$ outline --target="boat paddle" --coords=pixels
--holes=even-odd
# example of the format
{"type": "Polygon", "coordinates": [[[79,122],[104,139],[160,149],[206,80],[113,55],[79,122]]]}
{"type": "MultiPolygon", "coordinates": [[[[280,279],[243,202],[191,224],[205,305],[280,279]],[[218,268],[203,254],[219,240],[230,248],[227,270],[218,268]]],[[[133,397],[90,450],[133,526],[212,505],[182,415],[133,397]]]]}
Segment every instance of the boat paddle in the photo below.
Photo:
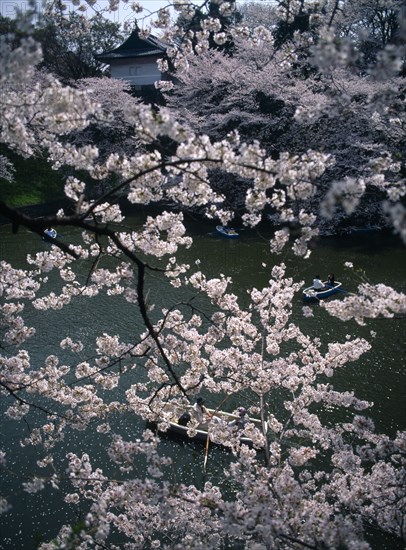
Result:
{"type": "MultiPolygon", "coordinates": [[[[204,473],[206,473],[206,468],[208,459],[209,447],[210,439],[209,434],[209,430],[208,428],[205,449],[205,453],[203,469],[204,473]]],[[[213,416],[215,412],[217,412],[224,403],[230,396],[231,395],[227,395],[221,402],[214,411],[212,415],[213,416]]]]}
{"type": "Polygon", "coordinates": [[[203,469],[204,473],[206,473],[207,459],[208,461],[209,444],[210,440],[209,436],[209,432],[208,431],[207,435],[205,447],[205,453],[203,469]]]}
{"type": "Polygon", "coordinates": [[[335,290],[338,292],[341,292],[348,295],[354,295],[355,297],[356,293],[355,293],[343,290],[339,288],[335,290]]]}
{"type": "MultiPolygon", "coordinates": [[[[356,296],[355,292],[350,292],[349,290],[345,290],[341,288],[336,288],[335,291],[338,292],[342,292],[344,294],[351,294],[351,296],[356,296]]],[[[328,288],[334,288],[334,286],[328,285],[324,285],[328,288]]]]}
{"type": "MultiPolygon", "coordinates": [[[[336,288],[335,289],[336,292],[341,292],[345,294],[352,295],[356,295],[356,293],[355,293],[341,289],[342,288],[336,288]]],[[[327,284],[326,287],[330,288],[334,288],[330,285],[327,284]]]]}

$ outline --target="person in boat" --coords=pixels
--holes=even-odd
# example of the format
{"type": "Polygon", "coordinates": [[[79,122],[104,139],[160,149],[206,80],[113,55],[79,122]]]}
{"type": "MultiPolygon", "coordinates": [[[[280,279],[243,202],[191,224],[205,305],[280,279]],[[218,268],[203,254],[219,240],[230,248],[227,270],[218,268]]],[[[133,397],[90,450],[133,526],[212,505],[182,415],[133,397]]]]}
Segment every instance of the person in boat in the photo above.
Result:
{"type": "Polygon", "coordinates": [[[45,235],[51,238],[55,238],[57,235],[57,234],[56,230],[51,227],[49,227],[45,229],[44,232],[45,235]]]}
{"type": "Polygon", "coordinates": [[[191,416],[189,412],[185,411],[179,418],[178,420],[178,424],[182,426],[187,426],[191,419],[191,416]]]}
{"type": "Polygon", "coordinates": [[[243,407],[239,407],[237,411],[238,413],[238,418],[228,423],[228,426],[232,427],[236,427],[240,430],[244,429],[245,425],[248,421],[248,417],[246,409],[243,407]]]}
{"type": "Polygon", "coordinates": [[[316,275],[314,279],[313,278],[313,283],[312,285],[314,290],[322,290],[324,287],[324,285],[322,281],[321,280],[319,275],[316,275]]]}
{"type": "Polygon", "coordinates": [[[328,285],[333,287],[334,285],[335,287],[335,277],[333,273],[330,273],[328,276],[328,285]]]}
{"type": "Polygon", "coordinates": [[[205,417],[211,418],[210,414],[204,405],[205,401],[202,397],[198,397],[195,404],[193,405],[192,409],[192,413],[195,419],[200,423],[204,422],[205,417]]]}

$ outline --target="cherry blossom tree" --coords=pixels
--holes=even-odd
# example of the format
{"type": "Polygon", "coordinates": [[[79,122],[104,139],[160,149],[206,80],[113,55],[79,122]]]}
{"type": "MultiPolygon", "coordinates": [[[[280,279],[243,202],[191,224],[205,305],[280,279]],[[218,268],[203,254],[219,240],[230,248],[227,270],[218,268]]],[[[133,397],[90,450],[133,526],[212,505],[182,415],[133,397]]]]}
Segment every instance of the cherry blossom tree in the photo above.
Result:
{"type": "Polygon", "coordinates": [[[134,150],[142,152],[142,144],[137,141],[137,137],[132,124],[127,122],[127,113],[133,109],[140,101],[131,94],[131,87],[129,83],[105,77],[103,78],[89,78],[79,80],[73,83],[75,89],[85,91],[92,101],[99,105],[104,115],[95,118],[94,123],[74,136],[69,136],[69,140],[77,145],[84,145],[91,142],[97,142],[101,158],[105,158],[112,153],[131,155],[134,150]]]}
{"type": "MultiPolygon", "coordinates": [[[[269,32],[261,36],[259,30],[254,42],[245,38],[239,40],[232,57],[211,50],[199,56],[190,55],[188,71],[178,76],[178,84],[167,95],[168,105],[179,120],[186,121],[195,132],[204,131],[214,140],[224,139],[230,131],[238,129],[241,139],[249,142],[255,137],[271,156],[276,158],[286,149],[302,156],[310,149],[324,152],[329,158],[325,171],[319,174],[305,200],[300,202],[296,193],[290,196],[296,206],[296,216],[303,207],[319,218],[318,227],[330,231],[335,227],[348,224],[348,213],[366,226],[373,220],[385,226],[387,218],[385,196],[382,192],[387,185],[383,182],[389,177],[393,188],[402,188],[404,159],[401,153],[405,123],[403,104],[404,79],[398,77],[380,81],[358,74],[344,63],[339,66],[335,52],[330,52],[336,66],[329,59],[328,44],[313,46],[313,63],[317,62],[318,72],[305,76],[302,71],[308,64],[309,55],[303,64],[297,55],[276,48],[269,32]],[[378,175],[373,167],[386,162],[388,170],[378,175]],[[334,208],[334,222],[325,208],[334,208]]],[[[261,196],[276,221],[274,205],[279,199],[275,193],[285,195],[285,190],[277,187],[272,198],[261,196]]],[[[242,188],[238,179],[231,188],[231,193],[240,198],[234,188],[242,188]]]]}
{"type": "Polygon", "coordinates": [[[13,167],[11,163],[5,156],[1,155],[0,156],[0,178],[5,180],[8,181],[12,181],[14,168],[13,167]]]}
{"type": "MultiPolygon", "coordinates": [[[[120,533],[126,548],[210,548],[241,547],[259,550],[270,548],[371,548],[365,537],[368,524],[400,540],[405,538],[405,476],[406,434],[398,432],[393,438],[377,432],[366,412],[372,404],[328,383],[336,371],[357,360],[372,347],[364,337],[350,337],[342,342],[326,342],[307,336],[292,319],[292,299],[304,283],[288,277],[284,263],[273,267],[267,287],[250,289],[246,308],[230,290],[231,281],[227,276],[207,277],[198,260],[193,266],[181,262],[177,251],[194,246],[179,211],[163,211],[137,229],[127,228],[122,203],[141,205],[166,201],[184,208],[204,208],[206,215],[227,224],[234,215],[211,184],[210,171],[219,170],[251,182],[246,193],[244,223],[255,227],[267,205],[272,204],[281,226],[270,246],[277,253],[289,242],[288,227],[293,221],[301,226],[301,235],[292,243],[295,253],[307,256],[307,244],[319,231],[316,215],[302,207],[314,195],[316,183],[331,166],[331,154],[313,149],[272,153],[258,141],[245,141],[235,128],[223,136],[210,137],[191,121],[180,122],[169,109],[154,110],[136,101],[125,102],[125,121],[137,140],[133,151],[120,148],[102,155],[96,143],[73,141],[92,124],[105,123],[106,114],[92,90],[64,86],[50,74],[36,79],[36,66],[42,61],[41,50],[29,34],[14,49],[8,40],[2,40],[1,141],[24,157],[45,154],[56,170],[66,166],[76,174],[66,179],[65,192],[72,208],[44,218],[34,218],[0,201],[0,214],[8,218],[13,232],[25,227],[42,237],[46,226],[82,228],[81,242],[75,245],[56,238],[48,249],[27,256],[28,270],[0,261],[1,328],[0,385],[6,417],[17,422],[39,414],[40,422],[20,444],[37,448],[39,469],[22,486],[28,494],[53,486],[67,503],[82,511],[80,528],[64,524],[53,541],[41,544],[41,549],[116,547],[113,534],[120,533]],[[169,421],[161,411],[168,405],[181,412],[199,392],[218,396],[238,394],[251,396],[250,415],[260,417],[262,429],[249,422],[243,430],[253,440],[253,449],[241,444],[239,434],[220,421],[210,423],[210,440],[230,447],[232,459],[224,474],[237,489],[231,496],[209,481],[202,487],[167,481],[164,473],[171,460],[159,453],[157,436],[146,429],[141,438],[129,441],[110,424],[113,415],[135,414],[167,430],[169,421]],[[67,305],[101,295],[123,298],[136,312],[143,326],[128,343],[113,331],[97,335],[95,349],[87,350],[79,335],[60,335],[57,349],[40,364],[32,361],[27,348],[29,340],[40,337],[25,319],[26,309],[62,312],[67,305]],[[111,436],[103,468],[95,466],[94,457],[74,452],[63,445],[67,430],[94,431],[111,436]],[[146,297],[146,283],[150,277],[160,277],[172,287],[186,289],[190,298],[158,309],[146,297]],[[103,194],[90,198],[88,179],[115,183],[103,194]],[[163,135],[172,142],[172,150],[163,155],[154,145],[163,135]],[[324,413],[332,407],[346,412],[341,419],[326,422],[324,413]],[[280,394],[283,405],[278,411],[269,405],[274,394],[280,394]],[[58,279],[57,289],[49,290],[49,276],[58,279]],[[137,467],[138,461],[146,464],[143,473],[137,467]],[[64,461],[54,460],[62,451],[64,461]]],[[[386,286],[363,283],[358,295],[327,305],[326,310],[344,320],[354,319],[360,324],[369,318],[406,314],[406,296],[386,286]]],[[[387,206],[397,231],[405,237],[404,184],[390,175],[399,171],[387,151],[379,151],[366,172],[387,195],[387,206]]],[[[203,28],[180,44],[163,11],[157,15],[167,40],[174,39],[169,53],[180,75],[190,67],[190,54],[207,52],[210,33],[215,37],[219,22],[206,20],[203,28]]],[[[331,216],[338,201],[350,214],[363,192],[361,182],[347,178],[330,184],[325,193],[320,215],[331,216]]],[[[346,64],[327,27],[312,51],[321,74],[346,64]],[[326,59],[323,43],[331,46],[326,59]]],[[[298,42],[271,56],[279,61],[271,66],[280,79],[295,75],[295,54],[304,37],[297,37],[298,42]]],[[[248,33],[252,50],[273,40],[264,28],[249,31],[238,24],[228,30],[236,41],[248,33]]],[[[295,110],[295,120],[309,120],[323,112],[323,103],[309,104],[295,110]]],[[[374,93],[392,106],[393,96],[384,84],[377,84],[374,93]]],[[[226,60],[246,83],[249,79],[240,59],[226,60]]],[[[175,1],[174,6],[185,18],[194,12],[189,2],[175,1]]],[[[381,55],[382,71],[393,72],[394,60],[381,55]]],[[[11,513],[5,494],[0,501],[0,511],[11,513]]],[[[218,0],[219,8],[226,16],[232,5],[218,0]]],[[[288,2],[290,10],[303,8],[303,2],[288,2]]],[[[7,452],[0,451],[0,465],[7,466],[7,452]]],[[[195,433],[196,423],[189,424],[190,437],[195,433]]]]}
{"type": "Polygon", "coordinates": [[[261,26],[272,30],[278,21],[277,8],[276,3],[245,2],[239,6],[239,10],[243,18],[244,24],[245,25],[251,28],[255,28],[261,26]]]}

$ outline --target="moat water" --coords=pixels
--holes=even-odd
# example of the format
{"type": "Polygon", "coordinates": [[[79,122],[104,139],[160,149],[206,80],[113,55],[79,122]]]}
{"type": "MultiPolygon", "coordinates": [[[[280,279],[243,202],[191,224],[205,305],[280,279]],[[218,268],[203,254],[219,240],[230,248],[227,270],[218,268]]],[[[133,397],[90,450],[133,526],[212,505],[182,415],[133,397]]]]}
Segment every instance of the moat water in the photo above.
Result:
{"type": "MultiPolygon", "coordinates": [[[[199,257],[202,270],[212,277],[221,273],[234,279],[230,290],[239,296],[240,304],[248,303],[247,289],[266,287],[272,266],[284,261],[288,275],[309,285],[317,271],[324,279],[331,270],[347,291],[356,291],[358,282],[352,273],[343,267],[348,260],[373,283],[382,283],[406,293],[406,261],[405,248],[398,239],[390,235],[360,231],[345,237],[319,239],[309,260],[303,260],[288,252],[276,257],[269,252],[269,232],[241,229],[239,239],[231,240],[216,234],[214,226],[186,219],[187,230],[194,240],[193,249],[180,252],[180,259],[192,264],[199,257]]],[[[299,292],[294,304],[292,318],[308,336],[321,338],[323,342],[345,340],[346,336],[361,336],[371,341],[373,348],[359,360],[338,371],[333,380],[336,389],[352,391],[360,398],[375,402],[370,414],[378,431],[394,435],[398,429],[406,429],[406,414],[405,319],[381,319],[368,321],[361,327],[353,321],[344,323],[330,316],[316,304],[313,317],[304,317],[302,311],[303,302],[299,292]]],[[[2,420],[0,449],[6,450],[8,457],[6,474],[2,477],[2,491],[14,508],[0,517],[2,549],[34,549],[40,540],[46,541],[55,536],[62,524],[74,524],[80,520],[80,512],[63,503],[58,490],[49,488],[35,495],[28,495],[21,490],[21,482],[38,470],[36,463],[42,456],[42,451],[31,447],[22,448],[18,443],[36,424],[38,413],[34,413],[25,421],[2,420]]],[[[141,326],[136,309],[119,297],[114,298],[100,295],[90,300],[76,300],[60,311],[38,312],[27,304],[26,319],[37,327],[37,334],[26,346],[36,367],[42,364],[46,356],[58,352],[58,343],[65,334],[90,346],[98,333],[118,334],[126,343],[138,334],[141,326]]],[[[168,474],[171,478],[201,485],[207,479],[221,485],[223,467],[231,458],[226,451],[213,447],[210,451],[207,473],[203,473],[204,449],[200,444],[163,437],[161,448],[175,459],[176,466],[168,474]]],[[[35,235],[22,229],[15,236],[7,225],[0,228],[0,259],[9,262],[15,267],[27,267],[26,256],[46,249],[47,245],[35,235]]],[[[110,439],[90,430],[85,432],[67,431],[64,443],[56,452],[63,465],[66,452],[87,453],[94,457],[94,467],[107,468],[105,451],[110,439]]],[[[184,296],[157,275],[147,278],[146,286],[149,301],[159,313],[161,307],[178,303],[184,296]]],[[[128,439],[139,437],[146,424],[134,415],[110,419],[113,429],[128,439]]],[[[400,549],[402,545],[388,538],[377,536],[376,549],[400,549]]],[[[75,229],[64,229],[62,239],[67,243],[80,243],[80,232],[75,229]]],[[[120,399],[133,380],[126,379],[111,398],[120,399]]],[[[126,223],[133,228],[141,227],[142,216],[131,216],[126,223]]],[[[57,279],[51,272],[48,292],[58,287],[57,279]]],[[[10,403],[10,398],[2,396],[0,406],[3,411],[10,403]]],[[[238,404],[235,398],[228,401],[227,406],[231,411],[238,404]]],[[[77,269],[85,276],[89,265],[78,265],[77,269]]]]}

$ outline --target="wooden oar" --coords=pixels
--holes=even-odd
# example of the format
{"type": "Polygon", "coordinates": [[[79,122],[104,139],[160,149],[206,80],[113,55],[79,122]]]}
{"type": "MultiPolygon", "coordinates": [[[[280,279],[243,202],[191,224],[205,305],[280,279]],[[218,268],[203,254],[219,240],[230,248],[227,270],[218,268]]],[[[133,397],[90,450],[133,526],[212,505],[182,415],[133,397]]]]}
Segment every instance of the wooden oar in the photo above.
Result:
{"type": "MultiPolygon", "coordinates": [[[[210,441],[209,434],[209,426],[208,428],[207,436],[206,441],[205,448],[204,467],[203,465],[204,474],[206,471],[207,462],[208,458],[209,446],[210,441]]],[[[227,395],[217,407],[214,411],[215,412],[217,412],[224,403],[230,396],[231,395],[227,395]]]]}
{"type": "Polygon", "coordinates": [[[209,444],[210,440],[209,436],[209,432],[208,431],[207,435],[205,447],[205,453],[203,469],[204,473],[206,473],[207,459],[208,461],[209,444]]]}
{"type": "MultiPolygon", "coordinates": [[[[356,295],[356,294],[352,292],[346,291],[340,288],[335,288],[335,292],[336,291],[351,295],[356,295]]],[[[327,287],[332,289],[333,288],[334,288],[333,286],[329,285],[324,285],[327,287]]]]}
{"type": "Polygon", "coordinates": [[[337,289],[336,290],[336,291],[344,293],[350,295],[356,295],[356,293],[351,292],[343,290],[339,288],[337,289]]]}

